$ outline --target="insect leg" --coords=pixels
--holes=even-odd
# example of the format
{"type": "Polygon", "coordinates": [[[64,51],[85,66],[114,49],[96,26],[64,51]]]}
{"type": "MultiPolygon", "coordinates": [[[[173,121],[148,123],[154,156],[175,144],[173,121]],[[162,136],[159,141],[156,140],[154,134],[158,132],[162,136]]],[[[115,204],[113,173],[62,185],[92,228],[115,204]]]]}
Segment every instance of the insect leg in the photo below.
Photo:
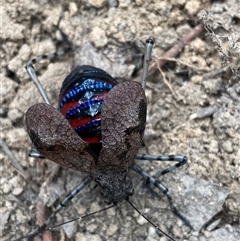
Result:
{"type": "Polygon", "coordinates": [[[47,95],[42,85],[38,79],[37,75],[33,66],[33,65],[42,61],[42,60],[56,58],[61,56],[68,52],[70,49],[70,47],[67,47],[66,49],[58,51],[54,53],[50,53],[50,54],[39,56],[31,60],[27,63],[25,67],[31,79],[37,87],[39,92],[43,98],[43,99],[47,104],[51,105],[51,104],[47,95]]]}
{"type": "Polygon", "coordinates": [[[44,102],[50,105],[51,105],[50,101],[43,87],[38,78],[34,68],[33,65],[41,61],[46,59],[50,59],[62,56],[68,51],[70,50],[70,47],[60,51],[53,53],[49,53],[51,54],[39,56],[33,59],[27,63],[25,67],[31,79],[34,83],[38,89],[39,92],[43,98],[44,102]]]}
{"type": "Polygon", "coordinates": [[[52,227],[50,227],[51,220],[61,209],[61,208],[66,206],[70,200],[74,197],[84,188],[90,183],[92,179],[91,176],[87,176],[89,177],[86,177],[80,185],[79,185],[65,197],[63,201],[59,204],[55,210],[50,216],[47,220],[42,226],[38,228],[38,230],[31,234],[20,238],[15,240],[15,241],[25,239],[23,238],[27,238],[27,240],[33,240],[34,237],[50,229],[52,229],[52,227]]]}
{"type": "Polygon", "coordinates": [[[57,211],[58,212],[61,208],[66,206],[70,200],[76,196],[80,191],[92,181],[92,177],[91,176],[87,176],[89,177],[86,177],[80,185],[79,185],[65,197],[63,201],[58,205],[55,211],[57,211]]]}
{"type": "MultiPolygon", "coordinates": [[[[45,91],[38,78],[31,61],[25,66],[25,67],[30,77],[38,89],[45,103],[49,104],[50,105],[51,105],[50,101],[45,91]]],[[[41,58],[40,56],[39,58],[41,58]]]]}
{"type": "Polygon", "coordinates": [[[142,160],[157,161],[173,161],[178,162],[178,163],[167,168],[162,171],[155,174],[154,176],[156,179],[165,174],[171,172],[184,165],[187,161],[187,157],[182,155],[173,155],[161,156],[153,155],[141,154],[137,154],[135,158],[136,159],[142,160]]]}
{"type": "MultiPolygon", "coordinates": [[[[25,67],[31,79],[35,84],[37,87],[39,91],[39,92],[43,98],[43,99],[47,104],[51,105],[48,97],[43,87],[38,79],[38,78],[34,69],[33,65],[44,60],[49,59],[57,58],[64,55],[71,50],[71,43],[68,39],[66,34],[59,28],[63,41],[64,42],[66,46],[64,50],[62,50],[52,53],[40,56],[38,56],[27,63],[25,67]]],[[[61,19],[60,17],[57,25],[59,26],[61,19]]]]}
{"type": "Polygon", "coordinates": [[[142,88],[145,89],[146,85],[146,79],[148,75],[149,63],[150,63],[152,50],[154,43],[154,39],[152,38],[148,38],[146,41],[145,49],[144,60],[143,67],[142,82],[141,80],[142,84],[142,88]]]}
{"type": "Polygon", "coordinates": [[[143,177],[146,182],[146,183],[150,183],[154,185],[157,188],[164,194],[167,196],[169,196],[169,192],[167,187],[166,187],[159,181],[154,178],[154,177],[142,170],[142,168],[135,164],[133,164],[132,169],[137,173],[143,177]]]}
{"type": "MultiPolygon", "coordinates": [[[[32,81],[33,81],[42,97],[45,103],[51,105],[50,101],[47,95],[47,94],[38,78],[34,68],[33,65],[47,59],[51,59],[59,57],[64,55],[71,50],[71,44],[66,35],[61,29],[59,29],[63,40],[66,46],[67,47],[63,50],[62,50],[52,53],[46,55],[38,56],[35,58],[31,60],[26,64],[25,68],[29,75],[32,81]]],[[[45,158],[36,150],[37,149],[33,147],[30,151],[29,154],[30,157],[41,158],[45,158]]],[[[61,19],[60,17],[58,24],[59,25],[61,19]]]]}
{"type": "Polygon", "coordinates": [[[162,183],[152,176],[141,169],[138,165],[134,164],[133,163],[132,169],[137,173],[142,176],[147,183],[151,183],[152,184],[157,188],[164,194],[167,196],[171,210],[172,210],[173,214],[180,218],[184,223],[184,224],[192,229],[193,229],[191,225],[189,220],[180,213],[174,205],[172,199],[172,198],[170,195],[168,188],[163,185],[162,183]]]}

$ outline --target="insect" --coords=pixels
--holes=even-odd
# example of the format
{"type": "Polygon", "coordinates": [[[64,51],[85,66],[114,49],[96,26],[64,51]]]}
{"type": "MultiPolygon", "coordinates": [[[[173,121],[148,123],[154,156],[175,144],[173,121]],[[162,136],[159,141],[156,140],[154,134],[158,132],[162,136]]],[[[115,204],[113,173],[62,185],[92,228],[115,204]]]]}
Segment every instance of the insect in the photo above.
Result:
{"type": "MultiPolygon", "coordinates": [[[[130,176],[128,171],[133,170],[144,178],[147,182],[152,184],[171,199],[167,188],[160,182],[142,170],[134,161],[134,159],[169,161],[176,161],[178,163],[162,171],[160,175],[173,171],[187,162],[187,158],[181,155],[161,156],[156,156],[137,153],[142,144],[146,121],[147,102],[144,90],[145,89],[148,67],[151,57],[151,52],[154,42],[151,38],[146,41],[146,50],[144,58],[144,66],[143,71],[142,84],[132,81],[127,81],[119,84],[114,78],[104,71],[95,67],[86,65],[76,67],[66,78],[63,82],[59,97],[59,109],[55,109],[50,103],[46,94],[38,80],[32,65],[34,61],[29,62],[26,67],[31,78],[37,86],[42,96],[46,103],[40,103],[30,107],[26,114],[26,126],[28,134],[37,151],[32,151],[31,156],[43,156],[61,165],[81,171],[90,174],[80,185],[65,198],[57,208],[57,212],[60,208],[64,206],[81,190],[89,183],[93,180],[100,186],[103,198],[109,203],[116,204],[121,201],[126,200],[136,210],[129,198],[133,193],[133,188],[130,176]]],[[[49,228],[49,224],[47,221],[33,236],[42,232],[49,228]]],[[[152,224],[160,231],[166,235],[169,239],[175,240],[152,224]]]]}

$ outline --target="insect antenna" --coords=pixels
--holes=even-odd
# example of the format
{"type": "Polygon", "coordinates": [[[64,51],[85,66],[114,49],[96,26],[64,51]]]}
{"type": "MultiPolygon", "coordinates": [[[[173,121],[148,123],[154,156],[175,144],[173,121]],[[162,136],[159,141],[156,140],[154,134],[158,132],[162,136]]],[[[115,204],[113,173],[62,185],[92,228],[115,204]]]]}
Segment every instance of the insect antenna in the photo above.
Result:
{"type": "Polygon", "coordinates": [[[169,240],[176,241],[175,239],[174,239],[162,230],[148,218],[136,208],[134,204],[128,199],[130,198],[126,198],[126,200],[132,207],[135,211],[136,211],[148,222],[157,230],[167,237],[169,240]]]}
{"type": "MultiPolygon", "coordinates": [[[[55,225],[51,226],[49,226],[49,224],[50,220],[53,215],[50,216],[50,217],[45,224],[41,226],[38,230],[31,234],[26,236],[24,236],[14,240],[12,241],[19,241],[25,239],[27,239],[27,241],[32,241],[34,237],[35,237],[40,234],[47,231],[56,229],[56,228],[69,223],[86,218],[93,215],[100,213],[109,209],[116,206],[113,204],[109,206],[98,210],[84,215],[67,221],[60,224],[55,225]]],[[[55,212],[54,213],[55,215],[55,212]]]]}

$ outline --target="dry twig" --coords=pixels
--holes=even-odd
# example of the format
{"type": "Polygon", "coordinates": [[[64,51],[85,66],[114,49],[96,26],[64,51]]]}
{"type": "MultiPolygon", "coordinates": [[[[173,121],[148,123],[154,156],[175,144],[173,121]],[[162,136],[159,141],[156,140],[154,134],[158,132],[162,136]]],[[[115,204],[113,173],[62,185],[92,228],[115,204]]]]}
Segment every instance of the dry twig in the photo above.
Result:
{"type": "Polygon", "coordinates": [[[24,171],[22,167],[19,163],[15,156],[14,155],[10,150],[8,146],[2,138],[0,136],[0,145],[5,153],[9,158],[9,161],[10,159],[12,165],[20,175],[22,175],[24,179],[28,180],[29,178],[28,174],[24,171]]]}
{"type": "MultiPolygon", "coordinates": [[[[46,220],[47,220],[46,215],[46,208],[42,200],[43,200],[43,196],[46,195],[49,184],[51,183],[54,177],[58,171],[60,167],[58,164],[53,164],[52,169],[51,167],[50,175],[46,178],[45,182],[41,185],[38,202],[37,205],[37,218],[38,224],[40,227],[45,224],[46,220]]],[[[42,233],[43,241],[53,241],[53,239],[52,235],[50,231],[47,231],[42,233]]]]}
{"type": "MultiPolygon", "coordinates": [[[[185,45],[189,43],[194,39],[204,30],[204,26],[203,23],[200,23],[187,34],[174,46],[162,55],[161,58],[158,59],[158,64],[156,63],[154,62],[149,68],[149,73],[150,75],[155,73],[158,68],[159,65],[160,68],[165,65],[168,61],[167,59],[170,58],[172,58],[178,55],[182,50],[185,46],[185,45]]],[[[138,77],[133,80],[139,82],[141,82],[141,78],[142,77],[138,77]]],[[[142,71],[140,74],[140,76],[142,75],[142,71]]]]}
{"type": "Polygon", "coordinates": [[[163,78],[164,83],[166,84],[172,93],[173,97],[174,96],[176,95],[171,85],[167,80],[164,73],[161,68],[158,61],[156,59],[155,61],[156,63],[159,71],[161,74],[163,78]]]}

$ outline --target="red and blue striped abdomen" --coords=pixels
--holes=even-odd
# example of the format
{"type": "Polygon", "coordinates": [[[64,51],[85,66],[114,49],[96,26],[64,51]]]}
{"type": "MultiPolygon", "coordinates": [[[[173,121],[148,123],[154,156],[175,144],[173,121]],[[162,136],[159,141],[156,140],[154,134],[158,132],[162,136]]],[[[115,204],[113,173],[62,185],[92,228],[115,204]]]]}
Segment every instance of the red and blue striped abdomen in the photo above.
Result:
{"type": "Polygon", "coordinates": [[[101,110],[105,97],[109,90],[113,89],[113,86],[117,84],[116,80],[104,71],[100,69],[91,66],[83,65],[84,66],[79,66],[68,75],[64,81],[62,87],[60,91],[59,100],[59,109],[68,121],[73,128],[83,140],[89,143],[99,143],[101,140],[101,110]]]}

